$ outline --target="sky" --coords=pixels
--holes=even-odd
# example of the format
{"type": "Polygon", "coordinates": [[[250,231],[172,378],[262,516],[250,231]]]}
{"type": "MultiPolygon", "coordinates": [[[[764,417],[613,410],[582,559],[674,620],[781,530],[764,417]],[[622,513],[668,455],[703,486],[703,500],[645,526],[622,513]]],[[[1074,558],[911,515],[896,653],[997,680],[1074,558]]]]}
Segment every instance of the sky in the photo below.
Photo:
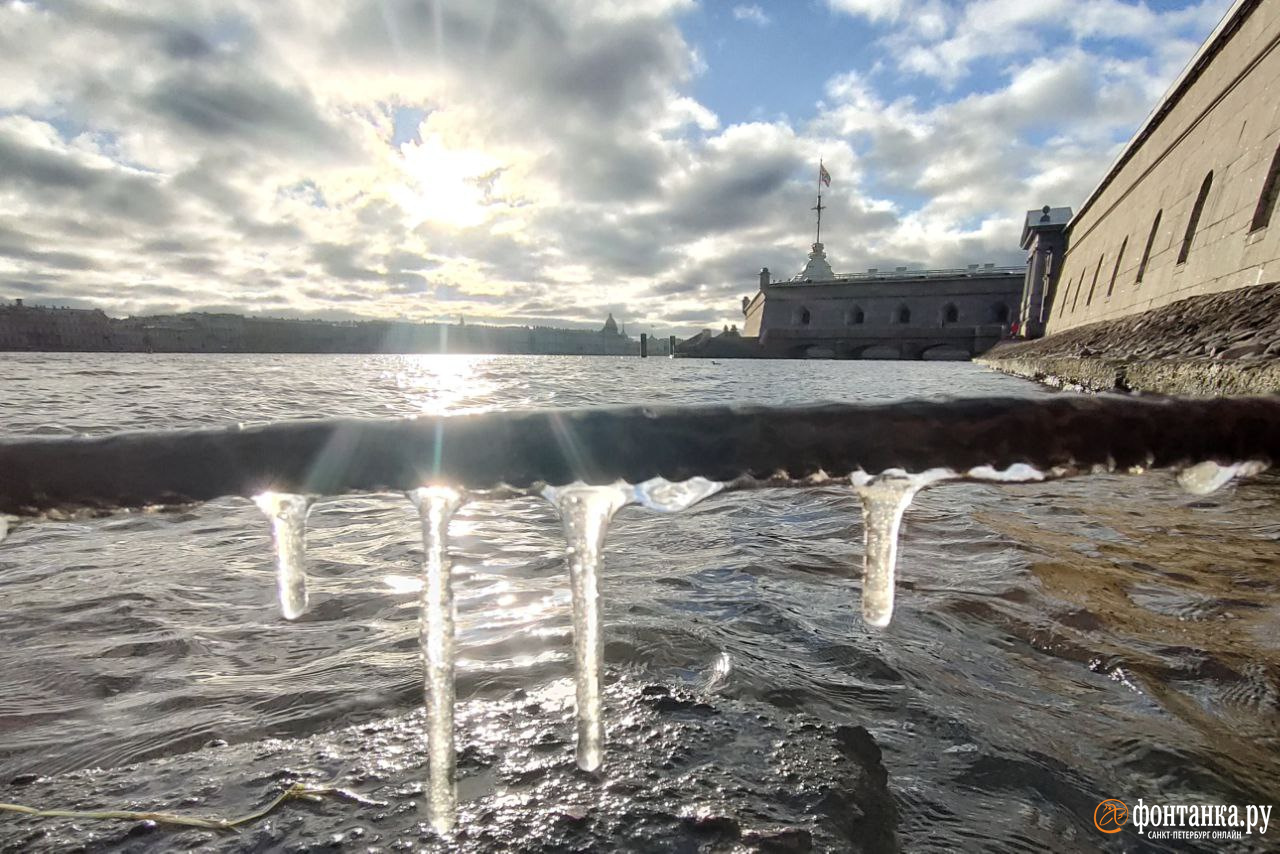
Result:
{"type": "Polygon", "coordinates": [[[111,2],[0,0],[0,297],[102,309],[115,316],[199,310],[268,315],[599,327],[609,311],[632,332],[684,333],[741,321],[741,297],[753,293],[762,265],[783,279],[800,271],[813,238],[813,205],[819,157],[834,179],[824,194],[823,241],[835,271],[1023,263],[1018,241],[1025,211],[1046,205],[1078,207],[1229,6],[1231,0],[758,0],[334,0],[111,2]]]}

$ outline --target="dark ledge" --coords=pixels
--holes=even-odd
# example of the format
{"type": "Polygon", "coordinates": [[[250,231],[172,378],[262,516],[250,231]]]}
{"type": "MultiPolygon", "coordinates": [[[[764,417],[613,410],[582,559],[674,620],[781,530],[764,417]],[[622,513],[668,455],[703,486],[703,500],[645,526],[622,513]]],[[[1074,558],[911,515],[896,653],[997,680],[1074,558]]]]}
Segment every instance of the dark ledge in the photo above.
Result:
{"type": "Polygon", "coordinates": [[[267,490],[320,494],[410,489],[433,481],[474,490],[534,487],[542,483],[642,481],[659,475],[675,481],[700,476],[719,481],[790,480],[901,468],[910,471],[1028,464],[1055,478],[1102,468],[1175,467],[1212,459],[1219,462],[1280,460],[1280,398],[1190,399],[1073,396],[1043,399],[988,399],[793,408],[728,407],[531,410],[404,420],[318,420],[285,422],[249,428],[125,433],[89,438],[12,438],[0,441],[0,512],[22,515],[191,503],[229,495],[248,496],[267,490]]]}

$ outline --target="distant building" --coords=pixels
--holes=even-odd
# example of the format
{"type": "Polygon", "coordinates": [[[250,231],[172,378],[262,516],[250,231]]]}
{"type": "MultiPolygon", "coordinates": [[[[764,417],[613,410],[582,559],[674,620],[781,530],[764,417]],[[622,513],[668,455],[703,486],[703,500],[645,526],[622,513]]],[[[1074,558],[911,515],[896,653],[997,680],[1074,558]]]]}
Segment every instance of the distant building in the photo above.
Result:
{"type": "Polygon", "coordinates": [[[864,273],[838,274],[833,271],[822,243],[814,243],[803,269],[789,280],[773,281],[768,268],[761,269],[758,293],[743,299],[744,327],[740,335],[735,331],[701,339],[703,353],[696,353],[698,346],[684,348],[687,355],[741,356],[769,358],[915,359],[967,359],[990,348],[1008,333],[1022,298],[1025,268],[974,264],[965,269],[913,270],[901,266],[889,272],[873,268],[864,273]]]}
{"type": "MultiPolygon", "coordinates": [[[[502,327],[473,324],[410,323],[383,321],[325,321],[198,313],[113,319],[101,311],[25,305],[21,299],[11,304],[0,304],[0,351],[61,351],[311,353],[426,353],[604,355],[632,356],[640,354],[640,344],[621,332],[611,314],[601,330],[521,326],[502,327]]],[[[667,353],[666,345],[651,345],[650,354],[667,353]]]]}

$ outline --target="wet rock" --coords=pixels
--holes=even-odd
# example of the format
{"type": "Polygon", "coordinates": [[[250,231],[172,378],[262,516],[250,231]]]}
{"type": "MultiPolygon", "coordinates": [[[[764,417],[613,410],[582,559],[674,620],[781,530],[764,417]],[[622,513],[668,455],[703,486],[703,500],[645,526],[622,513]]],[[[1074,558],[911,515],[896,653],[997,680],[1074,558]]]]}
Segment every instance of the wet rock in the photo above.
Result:
{"type": "Polygon", "coordinates": [[[1265,353],[1268,344],[1261,342],[1253,343],[1241,344],[1227,348],[1217,355],[1218,358],[1227,359],[1238,359],[1265,353]]]}
{"type": "Polygon", "coordinates": [[[1043,381],[1059,387],[1093,391],[1114,391],[1118,365],[1124,365],[1122,390],[1195,395],[1258,394],[1280,392],[1280,327],[1274,321],[1280,314],[1280,281],[1216,294],[1196,296],[1140,314],[1082,326],[1034,341],[1001,343],[977,360],[1009,373],[1043,381]]]}
{"type": "Polygon", "coordinates": [[[268,802],[295,780],[339,785],[394,806],[368,806],[337,799],[288,803],[271,816],[230,834],[168,826],[143,829],[136,823],[17,818],[0,822],[0,847],[45,852],[88,848],[96,851],[191,850],[231,852],[290,850],[566,851],[625,850],[893,851],[897,812],[878,745],[864,728],[833,723],[759,702],[702,696],[621,676],[606,691],[607,720],[637,725],[609,726],[605,765],[597,776],[582,775],[573,760],[573,724],[562,703],[531,690],[530,698],[461,702],[457,717],[461,750],[459,830],[448,840],[430,831],[421,794],[423,714],[415,713],[293,740],[276,739],[206,749],[120,768],[78,772],[0,787],[0,800],[81,809],[111,809],[134,803],[146,809],[212,816],[244,815],[268,802]],[[549,710],[532,716],[522,710],[536,699],[549,710]],[[180,806],[199,791],[200,806],[180,806]]]}
{"type": "Polygon", "coordinates": [[[814,850],[812,835],[807,830],[800,828],[786,828],[780,830],[768,832],[764,831],[758,831],[747,834],[743,841],[753,846],[756,850],[770,854],[797,854],[814,850]]]}

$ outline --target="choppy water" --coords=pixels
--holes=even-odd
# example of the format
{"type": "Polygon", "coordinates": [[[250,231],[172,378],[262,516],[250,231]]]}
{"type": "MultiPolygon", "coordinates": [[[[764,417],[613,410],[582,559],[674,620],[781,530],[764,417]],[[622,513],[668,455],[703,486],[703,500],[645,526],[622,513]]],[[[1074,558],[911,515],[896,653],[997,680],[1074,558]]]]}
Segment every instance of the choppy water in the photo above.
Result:
{"type": "MultiPolygon", "coordinates": [[[[901,544],[896,618],[885,632],[864,627],[858,611],[862,512],[852,489],[839,487],[718,494],[682,514],[659,516],[624,508],[610,528],[604,576],[607,675],[755,704],[784,721],[799,712],[833,724],[866,726],[881,747],[897,807],[896,838],[903,849],[1089,849],[1110,844],[1091,824],[1099,800],[1273,804],[1280,800],[1280,480],[1269,475],[1193,499],[1164,475],[1096,477],[1039,485],[942,484],[920,493],[907,515],[901,544]]],[[[278,617],[268,524],[249,500],[223,499],[183,513],[20,525],[0,547],[0,785],[19,775],[116,766],[193,750],[219,739],[235,745],[274,736],[296,737],[405,714],[422,704],[416,602],[422,547],[416,512],[402,496],[356,496],[319,501],[309,520],[311,612],[294,624],[278,617]]],[[[775,404],[959,395],[1040,395],[1039,387],[966,364],[835,362],[731,362],[529,357],[15,355],[0,355],[0,433],[69,434],[343,415],[376,416],[591,404],[747,402],[775,404]]],[[[466,505],[450,527],[458,618],[458,698],[464,710],[525,692],[564,692],[571,683],[571,619],[560,524],[548,503],[532,498],[466,505]]],[[[241,768],[216,768],[230,781],[241,768]]]]}

